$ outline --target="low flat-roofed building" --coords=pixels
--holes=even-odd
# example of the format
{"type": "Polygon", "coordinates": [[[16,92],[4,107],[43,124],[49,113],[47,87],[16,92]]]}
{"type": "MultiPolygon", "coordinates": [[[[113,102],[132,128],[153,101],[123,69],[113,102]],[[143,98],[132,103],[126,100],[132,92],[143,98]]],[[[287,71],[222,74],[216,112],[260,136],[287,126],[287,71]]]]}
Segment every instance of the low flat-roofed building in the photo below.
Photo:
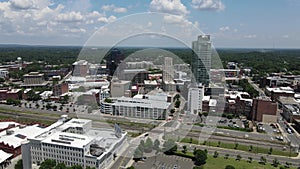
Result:
{"type": "Polygon", "coordinates": [[[300,106],[298,102],[293,98],[289,97],[280,97],[278,100],[279,108],[283,109],[282,110],[282,114],[285,119],[290,122],[293,122],[295,118],[296,119],[300,119],[300,106]]]}
{"type": "Polygon", "coordinates": [[[0,169],[5,169],[8,165],[9,164],[11,159],[13,156],[13,154],[7,153],[1,150],[0,151],[0,169]]]}
{"type": "Polygon", "coordinates": [[[14,99],[17,100],[22,99],[22,90],[20,89],[13,89],[9,90],[0,90],[0,100],[14,99]]]}
{"type": "Polygon", "coordinates": [[[266,94],[271,97],[271,98],[273,101],[277,101],[278,98],[283,96],[284,97],[294,97],[295,92],[294,91],[292,88],[288,87],[280,87],[272,88],[266,87],[266,94]]]}
{"type": "Polygon", "coordinates": [[[171,104],[166,102],[143,99],[139,99],[122,97],[118,99],[117,99],[115,103],[113,105],[113,115],[120,116],[137,118],[154,119],[166,119],[167,114],[169,108],[171,104]]]}
{"type": "MultiPolygon", "coordinates": [[[[34,125],[27,126],[25,125],[18,125],[14,127],[7,128],[7,129],[0,132],[0,150],[2,150],[8,153],[14,154],[13,155],[14,157],[20,154],[21,154],[21,144],[22,142],[27,140],[28,137],[31,137],[37,135],[44,129],[37,124],[34,125]]],[[[11,122],[14,124],[16,123],[11,122]]],[[[7,122],[4,123],[7,124],[7,122]]]]}
{"type": "Polygon", "coordinates": [[[127,133],[122,131],[118,125],[115,125],[115,129],[93,128],[91,120],[79,119],[69,119],[65,118],[60,120],[52,126],[45,129],[44,132],[34,137],[29,138],[29,143],[22,145],[25,147],[29,147],[30,151],[26,159],[25,164],[32,163],[29,169],[34,165],[38,165],[48,158],[54,160],[58,163],[63,163],[67,166],[81,165],[83,168],[90,167],[94,167],[97,169],[106,169],[113,161],[117,154],[121,153],[121,150],[126,142],[126,137],[127,133]]]}
{"type": "Polygon", "coordinates": [[[9,71],[7,69],[0,69],[0,78],[6,79],[7,77],[8,79],[9,71]]]}
{"type": "Polygon", "coordinates": [[[44,76],[44,74],[43,73],[35,72],[31,72],[27,74],[26,74],[23,76],[24,80],[24,85],[41,85],[45,83],[44,76]]]}

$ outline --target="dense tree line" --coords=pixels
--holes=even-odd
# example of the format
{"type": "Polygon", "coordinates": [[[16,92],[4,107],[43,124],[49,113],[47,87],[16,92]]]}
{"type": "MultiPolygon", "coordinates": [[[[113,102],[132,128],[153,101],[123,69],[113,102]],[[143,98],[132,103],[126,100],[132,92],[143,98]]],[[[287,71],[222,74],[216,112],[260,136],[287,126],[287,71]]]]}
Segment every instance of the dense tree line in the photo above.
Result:
{"type": "MultiPolygon", "coordinates": [[[[213,52],[213,57],[212,62],[214,66],[219,64],[215,63],[218,59],[213,58],[219,56],[222,61],[224,68],[228,62],[237,62],[241,67],[248,68],[252,68],[254,74],[264,74],[274,72],[283,72],[296,74],[300,74],[300,50],[294,49],[259,50],[255,49],[217,49],[218,54],[213,52]]],[[[97,49],[85,48],[82,51],[82,47],[50,47],[18,46],[2,46],[0,48],[0,63],[17,60],[17,57],[22,57],[26,61],[43,61],[49,64],[70,64],[79,59],[86,59],[92,62],[104,63],[101,59],[109,52],[109,48],[101,48],[97,49]]],[[[150,52],[143,52],[142,60],[148,60],[150,56],[156,57],[163,51],[163,56],[167,56],[171,55],[181,58],[174,60],[174,64],[178,62],[182,63],[184,62],[190,64],[192,59],[193,51],[189,48],[163,48],[160,50],[149,49],[150,52]]],[[[119,47],[125,57],[130,56],[137,52],[148,48],[131,48],[119,47]]]]}

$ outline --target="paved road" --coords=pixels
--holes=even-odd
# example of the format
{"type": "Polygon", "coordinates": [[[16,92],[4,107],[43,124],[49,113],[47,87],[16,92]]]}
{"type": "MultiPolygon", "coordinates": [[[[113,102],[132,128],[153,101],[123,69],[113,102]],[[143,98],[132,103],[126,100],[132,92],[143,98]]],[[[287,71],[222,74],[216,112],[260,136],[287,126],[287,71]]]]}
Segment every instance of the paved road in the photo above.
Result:
{"type": "Polygon", "coordinates": [[[259,96],[264,98],[267,97],[264,91],[257,86],[257,84],[256,84],[252,81],[250,77],[247,77],[248,82],[254,87],[254,89],[258,91],[259,92],[259,96]]]}
{"type": "Polygon", "coordinates": [[[293,147],[297,147],[299,149],[300,142],[300,138],[298,137],[296,133],[288,134],[286,130],[286,126],[282,120],[279,120],[278,123],[280,125],[281,129],[282,131],[283,129],[284,135],[293,147]]]}

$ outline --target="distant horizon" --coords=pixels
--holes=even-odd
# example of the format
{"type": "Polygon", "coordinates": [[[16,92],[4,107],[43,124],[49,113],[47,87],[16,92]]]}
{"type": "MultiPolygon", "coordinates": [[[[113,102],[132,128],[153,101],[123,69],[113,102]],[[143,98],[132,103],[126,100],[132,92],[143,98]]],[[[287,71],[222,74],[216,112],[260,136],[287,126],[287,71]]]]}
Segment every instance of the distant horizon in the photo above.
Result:
{"type": "MultiPolygon", "coordinates": [[[[51,47],[69,47],[84,48],[82,47],[89,48],[114,48],[114,47],[102,46],[90,46],[72,45],[45,45],[27,44],[16,44],[12,43],[10,44],[0,44],[0,48],[7,47],[5,46],[12,47],[51,47]]],[[[288,48],[290,47],[283,48],[279,47],[279,48],[270,48],[248,47],[214,47],[214,49],[234,49],[238,50],[242,49],[249,50],[300,50],[300,46],[299,48],[288,48]]],[[[171,48],[180,49],[192,49],[189,47],[185,47],[167,46],[128,46],[116,46],[116,47],[127,48],[168,48],[173,49],[171,48]]]]}

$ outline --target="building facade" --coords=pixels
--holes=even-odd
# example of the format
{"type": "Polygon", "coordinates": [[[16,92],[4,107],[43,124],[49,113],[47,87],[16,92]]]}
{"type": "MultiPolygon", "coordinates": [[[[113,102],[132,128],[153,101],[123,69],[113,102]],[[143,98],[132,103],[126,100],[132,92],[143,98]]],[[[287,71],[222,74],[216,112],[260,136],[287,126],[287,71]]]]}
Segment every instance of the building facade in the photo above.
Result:
{"type": "Polygon", "coordinates": [[[191,62],[192,68],[193,73],[195,77],[195,80],[199,83],[201,83],[205,85],[208,85],[210,80],[211,59],[212,51],[210,37],[210,35],[199,35],[197,41],[193,41],[192,46],[193,51],[194,51],[193,57],[191,62]]]}
{"type": "Polygon", "coordinates": [[[57,84],[53,86],[53,95],[56,96],[61,96],[61,95],[69,92],[69,88],[67,83],[60,83],[62,84],[57,84]]]}
{"type": "Polygon", "coordinates": [[[21,146],[30,150],[25,161],[22,163],[29,164],[38,165],[48,158],[54,160],[58,163],[63,163],[67,166],[81,165],[83,168],[90,167],[94,167],[97,169],[105,169],[111,164],[126,142],[126,137],[127,133],[121,130],[105,129],[98,129],[92,128],[91,120],[79,119],[67,119],[63,118],[44,130],[46,131],[37,136],[29,139],[29,142],[21,146]]]}
{"type": "Polygon", "coordinates": [[[253,102],[251,116],[250,120],[251,119],[255,121],[262,122],[276,122],[277,118],[277,103],[270,100],[254,99],[253,102]]]}
{"type": "Polygon", "coordinates": [[[189,109],[190,113],[195,114],[202,113],[203,109],[202,111],[202,102],[204,95],[204,87],[202,86],[198,86],[200,87],[190,88],[189,87],[188,98],[188,111],[189,109]]]}
{"type": "Polygon", "coordinates": [[[46,81],[44,79],[44,75],[43,73],[33,72],[28,73],[30,74],[26,74],[23,76],[24,80],[24,85],[37,85],[42,84],[46,81]]]}

